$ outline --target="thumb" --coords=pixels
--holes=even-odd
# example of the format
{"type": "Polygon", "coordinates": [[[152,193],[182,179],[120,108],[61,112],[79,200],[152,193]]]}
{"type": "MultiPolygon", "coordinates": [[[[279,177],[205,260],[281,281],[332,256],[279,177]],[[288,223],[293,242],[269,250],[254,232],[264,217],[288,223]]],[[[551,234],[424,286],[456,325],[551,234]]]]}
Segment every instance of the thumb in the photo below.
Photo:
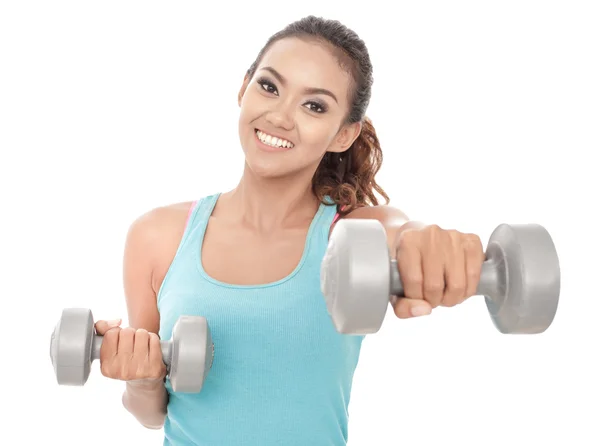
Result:
{"type": "Polygon", "coordinates": [[[412,299],[402,297],[404,298],[396,298],[396,300],[391,302],[394,309],[394,312],[398,318],[402,319],[406,319],[421,316],[427,315],[431,314],[432,308],[430,304],[426,301],[421,299],[412,299]]]}
{"type": "Polygon", "coordinates": [[[102,336],[109,330],[113,328],[117,327],[122,323],[122,319],[117,319],[115,320],[101,320],[95,323],[95,328],[98,335],[102,336]]]}

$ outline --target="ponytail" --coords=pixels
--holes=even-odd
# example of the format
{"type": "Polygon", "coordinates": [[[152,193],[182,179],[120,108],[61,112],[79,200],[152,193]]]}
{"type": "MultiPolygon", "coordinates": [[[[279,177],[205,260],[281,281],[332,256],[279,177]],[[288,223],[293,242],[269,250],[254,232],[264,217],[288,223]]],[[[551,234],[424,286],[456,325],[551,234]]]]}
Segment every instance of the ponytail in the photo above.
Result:
{"type": "Polygon", "coordinates": [[[341,216],[345,215],[360,207],[380,204],[375,194],[375,191],[384,198],[385,204],[389,204],[389,198],[385,192],[375,181],[375,177],[382,164],[382,152],[376,132],[369,117],[364,117],[361,132],[349,149],[341,153],[327,152],[321,161],[313,178],[313,191],[320,201],[324,203],[325,196],[329,196],[337,206],[341,216]]]}

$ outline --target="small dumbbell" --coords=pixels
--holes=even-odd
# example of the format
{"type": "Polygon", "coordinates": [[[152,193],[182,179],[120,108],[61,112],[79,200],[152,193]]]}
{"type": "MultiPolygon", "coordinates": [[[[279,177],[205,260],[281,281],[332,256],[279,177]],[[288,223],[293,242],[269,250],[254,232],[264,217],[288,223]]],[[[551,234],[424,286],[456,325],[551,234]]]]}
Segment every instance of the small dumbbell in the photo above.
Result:
{"type": "MultiPolygon", "coordinates": [[[[556,314],[560,291],[560,270],[558,256],[553,242],[548,232],[538,224],[518,225],[502,224],[495,229],[489,240],[476,294],[484,296],[491,317],[498,331],[505,334],[534,334],[543,332],[550,326],[556,314]]],[[[391,259],[385,229],[378,220],[346,219],[339,221],[333,229],[321,267],[321,290],[325,298],[327,309],[337,331],[346,334],[364,335],[377,332],[382,325],[391,296],[405,297],[396,259],[391,259]]]]}
{"type": "MultiPolygon", "coordinates": [[[[200,316],[181,316],[173,326],[171,341],[160,341],[163,359],[174,392],[191,393],[200,392],[214,359],[214,346],[208,324],[205,318],[200,316]]],[[[92,312],[88,309],[78,308],[63,309],[62,315],[51,336],[50,355],[58,384],[80,386],[85,384],[89,376],[92,361],[99,358],[103,337],[95,334],[92,312]]]]}

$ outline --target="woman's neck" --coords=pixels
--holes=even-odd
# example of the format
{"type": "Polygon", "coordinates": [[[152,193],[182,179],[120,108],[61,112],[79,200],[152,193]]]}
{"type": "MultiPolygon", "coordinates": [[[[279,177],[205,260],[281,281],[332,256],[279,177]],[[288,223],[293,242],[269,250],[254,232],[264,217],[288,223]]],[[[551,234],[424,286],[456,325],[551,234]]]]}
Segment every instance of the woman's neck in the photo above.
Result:
{"type": "Polygon", "coordinates": [[[255,175],[246,165],[241,179],[235,189],[223,195],[222,212],[232,221],[236,221],[244,226],[262,233],[266,233],[282,229],[304,225],[313,218],[320,203],[312,191],[312,173],[301,172],[296,175],[277,178],[262,178],[255,175]]]}

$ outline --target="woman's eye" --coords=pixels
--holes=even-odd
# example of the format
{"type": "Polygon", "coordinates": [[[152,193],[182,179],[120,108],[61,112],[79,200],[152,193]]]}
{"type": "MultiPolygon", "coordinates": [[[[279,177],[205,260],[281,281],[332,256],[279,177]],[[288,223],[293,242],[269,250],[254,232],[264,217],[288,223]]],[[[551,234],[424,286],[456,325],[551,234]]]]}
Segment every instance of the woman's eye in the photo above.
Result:
{"type": "Polygon", "coordinates": [[[266,91],[270,93],[274,93],[277,91],[275,86],[271,83],[267,81],[261,81],[260,84],[262,88],[266,91]]]}
{"type": "Polygon", "coordinates": [[[314,112],[321,113],[325,110],[323,108],[320,104],[313,102],[309,102],[307,103],[309,110],[310,110],[314,112]]]}

